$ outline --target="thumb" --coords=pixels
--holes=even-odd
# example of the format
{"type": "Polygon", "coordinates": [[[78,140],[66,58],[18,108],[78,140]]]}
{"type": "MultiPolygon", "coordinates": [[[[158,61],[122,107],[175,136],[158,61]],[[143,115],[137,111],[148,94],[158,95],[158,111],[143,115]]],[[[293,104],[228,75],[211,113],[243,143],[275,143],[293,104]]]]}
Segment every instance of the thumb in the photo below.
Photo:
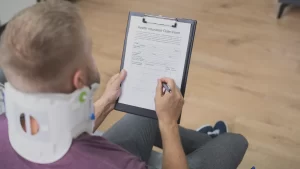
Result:
{"type": "Polygon", "coordinates": [[[116,81],[117,81],[118,85],[122,83],[125,79],[127,74],[126,70],[123,69],[120,73],[116,81]]]}
{"type": "Polygon", "coordinates": [[[162,96],[163,94],[162,87],[162,83],[160,79],[157,80],[158,83],[156,89],[156,96],[162,96]]]}

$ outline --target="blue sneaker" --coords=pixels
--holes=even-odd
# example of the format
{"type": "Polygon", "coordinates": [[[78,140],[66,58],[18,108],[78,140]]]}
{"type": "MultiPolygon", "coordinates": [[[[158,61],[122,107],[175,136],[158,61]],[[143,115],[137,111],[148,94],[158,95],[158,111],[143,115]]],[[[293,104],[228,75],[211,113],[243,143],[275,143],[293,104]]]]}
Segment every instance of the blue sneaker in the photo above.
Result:
{"type": "Polygon", "coordinates": [[[204,125],[198,128],[196,131],[200,133],[208,134],[208,133],[213,131],[213,127],[212,126],[207,124],[208,125],[204,125]]]}
{"type": "Polygon", "coordinates": [[[225,133],[229,132],[228,128],[225,122],[223,121],[218,121],[213,128],[213,131],[212,132],[208,132],[208,136],[209,135],[214,138],[214,137],[218,137],[217,136],[222,134],[225,133]]]}

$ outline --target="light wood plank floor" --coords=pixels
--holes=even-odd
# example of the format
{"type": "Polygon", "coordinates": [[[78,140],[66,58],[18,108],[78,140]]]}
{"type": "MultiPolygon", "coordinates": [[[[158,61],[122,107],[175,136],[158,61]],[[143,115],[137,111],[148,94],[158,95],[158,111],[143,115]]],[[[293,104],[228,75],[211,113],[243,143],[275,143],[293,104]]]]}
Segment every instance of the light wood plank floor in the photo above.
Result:
{"type": "MultiPolygon", "coordinates": [[[[97,96],[102,93],[108,79],[115,73],[119,71],[120,60],[121,56],[127,19],[128,11],[136,11],[169,16],[190,18],[198,20],[197,30],[191,63],[188,81],[182,120],[182,126],[195,129],[201,125],[208,123],[212,124],[219,119],[228,121],[231,132],[241,133],[246,136],[250,144],[249,149],[240,167],[242,169],[250,169],[253,165],[260,169],[281,169],[285,168],[296,169],[300,166],[300,39],[300,8],[291,8],[280,21],[276,19],[278,5],[276,0],[251,0],[247,1],[231,0],[91,0],[82,0],[77,3],[80,7],[89,32],[93,39],[94,43],[93,53],[102,76],[102,84],[97,96]]],[[[113,111],[101,127],[102,131],[108,128],[124,114],[113,111]]]]}

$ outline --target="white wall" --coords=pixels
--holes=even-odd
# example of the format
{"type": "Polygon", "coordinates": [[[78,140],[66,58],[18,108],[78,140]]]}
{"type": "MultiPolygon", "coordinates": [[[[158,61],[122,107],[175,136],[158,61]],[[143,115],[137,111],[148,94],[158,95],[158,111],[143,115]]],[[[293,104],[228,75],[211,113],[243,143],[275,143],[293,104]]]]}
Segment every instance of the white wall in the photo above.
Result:
{"type": "Polygon", "coordinates": [[[9,21],[13,16],[21,10],[32,5],[36,3],[36,0],[0,0],[0,23],[4,24],[5,23],[9,21]]]}

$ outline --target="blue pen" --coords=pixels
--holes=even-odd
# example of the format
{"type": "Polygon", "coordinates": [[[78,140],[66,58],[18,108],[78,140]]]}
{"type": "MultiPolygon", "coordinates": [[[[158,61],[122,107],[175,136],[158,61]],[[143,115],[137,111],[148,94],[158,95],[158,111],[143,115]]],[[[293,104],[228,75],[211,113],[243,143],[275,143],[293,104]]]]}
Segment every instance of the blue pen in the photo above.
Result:
{"type": "Polygon", "coordinates": [[[167,90],[170,94],[171,90],[170,87],[166,84],[168,83],[163,82],[162,85],[164,86],[162,87],[166,89],[164,90],[167,90]]]}

